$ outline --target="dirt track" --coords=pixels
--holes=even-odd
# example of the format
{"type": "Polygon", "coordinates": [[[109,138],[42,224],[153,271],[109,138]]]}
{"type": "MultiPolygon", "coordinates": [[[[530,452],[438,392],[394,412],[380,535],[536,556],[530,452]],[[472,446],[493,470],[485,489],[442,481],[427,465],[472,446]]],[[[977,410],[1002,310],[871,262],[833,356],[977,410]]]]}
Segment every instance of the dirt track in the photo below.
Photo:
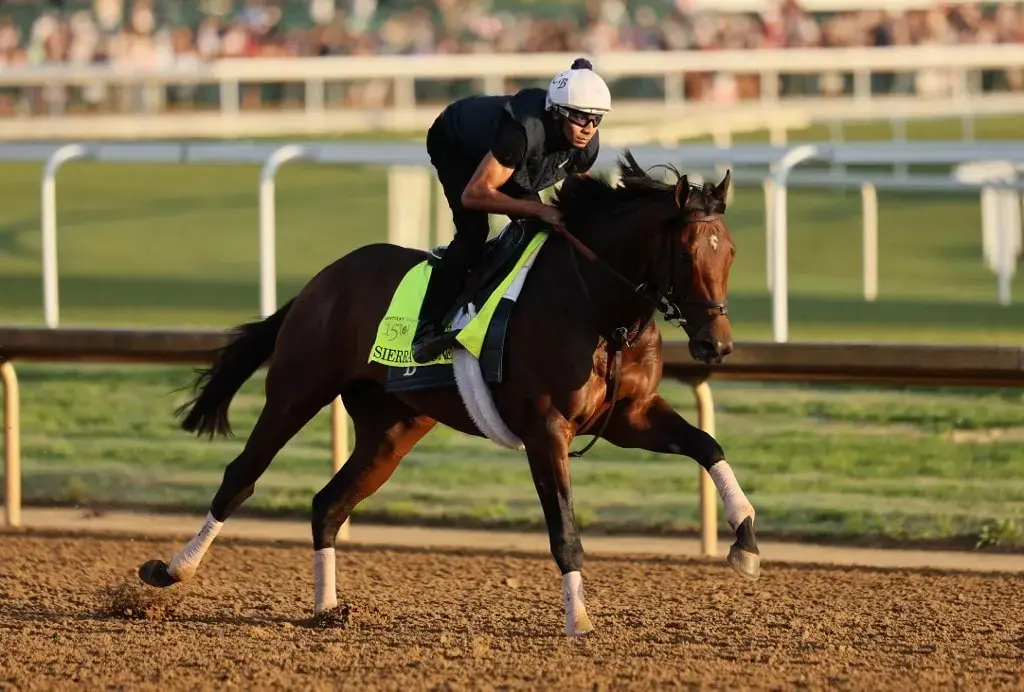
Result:
{"type": "Polygon", "coordinates": [[[169,557],[180,541],[40,537],[0,534],[0,690],[117,686],[137,689],[254,687],[321,688],[478,688],[619,689],[657,686],[858,689],[1024,689],[1024,577],[1018,574],[947,573],[766,564],[761,582],[746,584],[718,560],[591,557],[585,572],[588,606],[598,632],[583,641],[563,639],[559,580],[551,558],[352,547],[339,549],[339,588],[353,609],[347,626],[318,630],[307,626],[311,607],[311,553],[308,549],[217,541],[194,582],[159,593],[169,599],[133,609],[132,618],[110,612],[113,599],[103,589],[136,582],[134,569],[147,558],[169,557]]]}

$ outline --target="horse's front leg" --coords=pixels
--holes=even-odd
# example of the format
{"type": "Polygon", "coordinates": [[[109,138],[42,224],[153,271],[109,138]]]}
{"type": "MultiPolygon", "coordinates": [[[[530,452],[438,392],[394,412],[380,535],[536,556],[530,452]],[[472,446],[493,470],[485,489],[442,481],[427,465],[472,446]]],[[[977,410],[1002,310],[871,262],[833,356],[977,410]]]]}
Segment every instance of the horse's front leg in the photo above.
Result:
{"type": "Polygon", "coordinates": [[[586,635],[594,629],[585,608],[581,574],[583,562],[583,551],[573,507],[568,454],[568,444],[572,433],[566,420],[553,411],[537,422],[522,436],[535,486],[541,503],[549,536],[551,553],[562,575],[566,634],[570,636],[586,635]]]}
{"type": "Polygon", "coordinates": [[[731,546],[728,561],[741,576],[754,581],[760,576],[760,557],[753,525],[755,512],[740,486],[719,444],[711,435],[689,423],[659,395],[655,394],[645,400],[627,400],[614,410],[602,437],[616,446],[627,448],[638,448],[659,453],[686,455],[692,458],[708,471],[716,486],[724,504],[726,518],[736,535],[736,542],[731,546]]]}

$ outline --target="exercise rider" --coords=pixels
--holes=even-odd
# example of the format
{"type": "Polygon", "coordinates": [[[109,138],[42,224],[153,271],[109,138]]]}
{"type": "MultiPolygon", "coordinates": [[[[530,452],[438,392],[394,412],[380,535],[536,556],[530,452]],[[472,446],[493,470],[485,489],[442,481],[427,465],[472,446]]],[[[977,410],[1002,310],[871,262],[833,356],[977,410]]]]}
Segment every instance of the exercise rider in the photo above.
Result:
{"type": "Polygon", "coordinates": [[[573,173],[585,173],[595,164],[599,150],[597,131],[603,115],[611,110],[610,92],[603,79],[594,72],[590,61],[580,58],[552,79],[547,89],[526,88],[510,96],[470,96],[454,102],[445,108],[427,132],[426,147],[454,217],[455,235],[439,263],[433,268],[421,310],[412,350],[413,360],[422,364],[434,360],[452,345],[456,332],[445,332],[442,322],[463,289],[467,275],[480,261],[489,233],[488,214],[502,214],[514,219],[534,218],[556,227],[562,223],[557,209],[540,201],[539,192],[573,173]]]}

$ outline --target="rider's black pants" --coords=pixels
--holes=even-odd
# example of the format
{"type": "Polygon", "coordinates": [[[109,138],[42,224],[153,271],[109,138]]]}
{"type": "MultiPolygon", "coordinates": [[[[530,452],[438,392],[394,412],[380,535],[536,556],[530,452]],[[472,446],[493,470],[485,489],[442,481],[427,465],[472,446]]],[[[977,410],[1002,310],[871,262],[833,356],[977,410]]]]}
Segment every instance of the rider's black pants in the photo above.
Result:
{"type": "Polygon", "coordinates": [[[460,147],[449,139],[443,120],[439,117],[427,132],[426,145],[430,160],[436,171],[453,216],[455,231],[453,239],[447,248],[443,261],[433,269],[430,282],[420,314],[421,319],[436,323],[440,321],[454,304],[465,284],[466,276],[480,261],[490,230],[487,212],[464,208],[461,199],[462,194],[480,163],[462,154],[460,147]]]}

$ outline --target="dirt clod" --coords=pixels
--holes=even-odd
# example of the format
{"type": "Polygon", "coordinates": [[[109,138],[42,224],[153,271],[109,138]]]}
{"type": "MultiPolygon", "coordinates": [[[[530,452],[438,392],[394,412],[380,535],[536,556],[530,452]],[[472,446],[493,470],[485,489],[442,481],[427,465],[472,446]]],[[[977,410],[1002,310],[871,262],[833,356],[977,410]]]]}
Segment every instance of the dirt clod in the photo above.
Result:
{"type": "Polygon", "coordinates": [[[339,604],[338,606],[317,614],[307,620],[300,622],[304,626],[314,628],[345,628],[348,624],[353,611],[349,604],[339,604]]]}
{"type": "Polygon", "coordinates": [[[99,610],[100,614],[108,617],[117,618],[150,620],[174,617],[178,603],[170,592],[153,588],[139,583],[134,577],[125,577],[117,586],[100,589],[104,600],[99,610]]]}

